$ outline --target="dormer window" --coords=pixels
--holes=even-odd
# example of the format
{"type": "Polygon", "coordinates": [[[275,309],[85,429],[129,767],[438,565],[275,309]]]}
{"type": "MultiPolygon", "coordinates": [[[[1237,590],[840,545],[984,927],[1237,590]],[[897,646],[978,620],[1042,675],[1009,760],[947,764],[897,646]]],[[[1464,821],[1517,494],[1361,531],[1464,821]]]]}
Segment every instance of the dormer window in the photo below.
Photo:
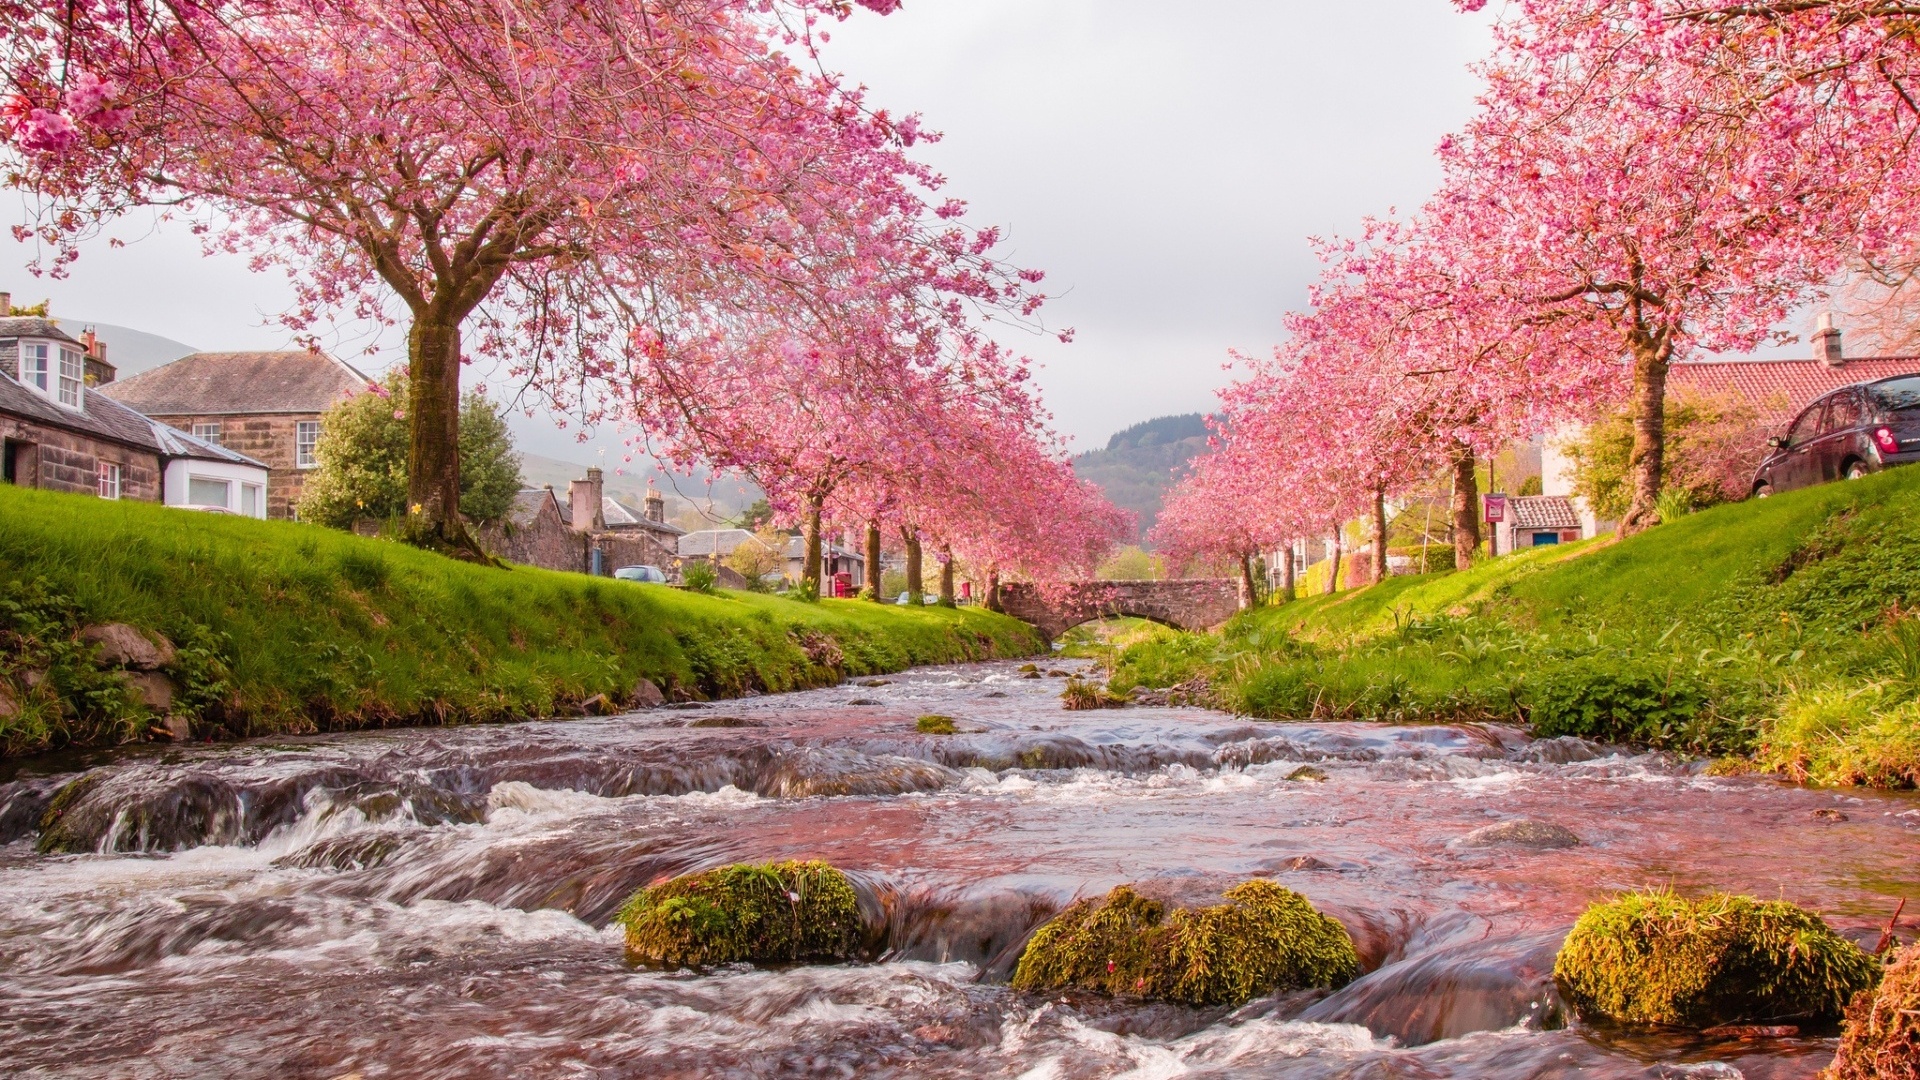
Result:
{"type": "Polygon", "coordinates": [[[18,378],[21,384],[66,407],[77,410],[83,407],[85,354],[60,343],[23,339],[19,344],[18,378]]]}

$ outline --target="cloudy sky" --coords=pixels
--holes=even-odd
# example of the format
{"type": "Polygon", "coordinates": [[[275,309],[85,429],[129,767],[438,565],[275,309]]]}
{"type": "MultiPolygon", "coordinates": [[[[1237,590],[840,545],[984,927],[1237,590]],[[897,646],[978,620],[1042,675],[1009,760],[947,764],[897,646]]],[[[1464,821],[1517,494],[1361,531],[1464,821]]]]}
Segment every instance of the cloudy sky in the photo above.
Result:
{"type": "MultiPolygon", "coordinates": [[[[1485,17],[1460,16],[1447,0],[1187,0],[907,0],[903,10],[883,19],[864,13],[834,30],[826,61],[871,88],[872,101],[898,112],[919,111],[946,139],[921,152],[950,178],[948,193],[970,201],[975,222],[1002,224],[1013,260],[1048,271],[1049,323],[1076,328],[1074,345],[1021,334],[1007,341],[1041,362],[1040,381],[1059,429],[1082,446],[1099,446],[1116,429],[1156,415],[1209,409],[1229,348],[1264,350],[1276,343],[1282,313],[1300,304],[1317,268],[1307,237],[1348,231],[1365,214],[1416,206],[1438,180],[1430,148],[1468,115],[1475,86],[1466,66],[1489,48],[1485,17]]],[[[90,247],[66,281],[34,281],[21,270],[30,253],[17,245],[0,265],[0,287],[26,302],[50,295],[57,315],[136,327],[205,349],[278,347],[287,339],[269,320],[289,302],[283,277],[249,272],[242,258],[204,258],[184,229],[140,219],[119,229],[127,248],[90,247]]],[[[613,438],[580,448],[545,422],[520,423],[522,445],[535,452],[587,461],[613,438]]]]}

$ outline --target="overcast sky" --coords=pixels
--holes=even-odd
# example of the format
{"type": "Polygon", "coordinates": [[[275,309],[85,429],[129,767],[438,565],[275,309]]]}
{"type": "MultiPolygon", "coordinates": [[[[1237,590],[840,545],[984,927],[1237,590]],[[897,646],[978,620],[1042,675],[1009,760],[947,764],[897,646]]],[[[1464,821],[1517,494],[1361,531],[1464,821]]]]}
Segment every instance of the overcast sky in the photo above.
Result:
{"type": "MultiPolygon", "coordinates": [[[[1078,331],[1072,346],[1021,334],[1006,341],[1041,362],[1040,382],[1059,429],[1083,447],[1102,445],[1111,432],[1152,416],[1209,409],[1230,347],[1263,352],[1277,342],[1282,312],[1300,305],[1317,268],[1307,237],[1351,230],[1363,215],[1416,206],[1438,181],[1430,149],[1468,116],[1475,85],[1466,66],[1489,49],[1486,17],[1461,16],[1447,0],[1187,0],[907,0],[902,11],[882,19],[864,12],[834,30],[827,63],[870,87],[873,104],[920,114],[947,138],[920,151],[950,179],[947,193],[970,201],[975,223],[1003,225],[1013,261],[1048,271],[1048,322],[1078,331]]],[[[21,269],[30,252],[16,245],[0,267],[0,287],[26,303],[50,295],[55,314],[137,327],[206,349],[280,347],[287,337],[269,324],[290,295],[278,273],[250,274],[242,258],[205,258],[182,227],[153,228],[145,219],[119,229],[126,248],[90,247],[66,281],[32,280],[21,269]]],[[[543,424],[519,424],[523,447],[586,462],[598,454],[543,424]]]]}

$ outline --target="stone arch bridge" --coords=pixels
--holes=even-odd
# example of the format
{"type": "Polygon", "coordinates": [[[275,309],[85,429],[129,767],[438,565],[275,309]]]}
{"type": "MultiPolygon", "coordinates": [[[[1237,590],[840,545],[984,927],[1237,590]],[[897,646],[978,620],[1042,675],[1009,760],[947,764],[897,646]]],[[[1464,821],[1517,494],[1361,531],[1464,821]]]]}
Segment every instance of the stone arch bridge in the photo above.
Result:
{"type": "Polygon", "coordinates": [[[1051,590],[1053,596],[1027,583],[1011,583],[1002,587],[1001,603],[1005,613],[1035,626],[1051,639],[1080,624],[1102,618],[1126,616],[1142,618],[1177,629],[1203,631],[1223,623],[1239,610],[1239,587],[1236,579],[1184,579],[1160,581],[1086,581],[1051,590]]]}

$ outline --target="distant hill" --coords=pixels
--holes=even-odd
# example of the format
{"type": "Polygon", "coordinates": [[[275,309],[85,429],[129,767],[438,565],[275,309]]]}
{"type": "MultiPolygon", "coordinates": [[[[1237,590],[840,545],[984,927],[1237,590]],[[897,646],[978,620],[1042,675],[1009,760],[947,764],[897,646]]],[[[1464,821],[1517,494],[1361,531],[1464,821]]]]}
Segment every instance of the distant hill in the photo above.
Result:
{"type": "Polygon", "coordinates": [[[1135,425],[1112,436],[1106,448],[1077,455],[1072,462],[1077,475],[1100,486],[1110,501],[1138,514],[1141,538],[1155,524],[1166,490],[1185,474],[1190,459],[1206,451],[1207,428],[1202,414],[1196,413],[1157,418],[1135,425]]]}
{"type": "Polygon", "coordinates": [[[108,348],[107,360],[116,367],[118,377],[131,376],[201,350],[195,347],[157,335],[118,325],[71,318],[56,311],[53,318],[63,330],[76,337],[90,325],[108,348]]]}

